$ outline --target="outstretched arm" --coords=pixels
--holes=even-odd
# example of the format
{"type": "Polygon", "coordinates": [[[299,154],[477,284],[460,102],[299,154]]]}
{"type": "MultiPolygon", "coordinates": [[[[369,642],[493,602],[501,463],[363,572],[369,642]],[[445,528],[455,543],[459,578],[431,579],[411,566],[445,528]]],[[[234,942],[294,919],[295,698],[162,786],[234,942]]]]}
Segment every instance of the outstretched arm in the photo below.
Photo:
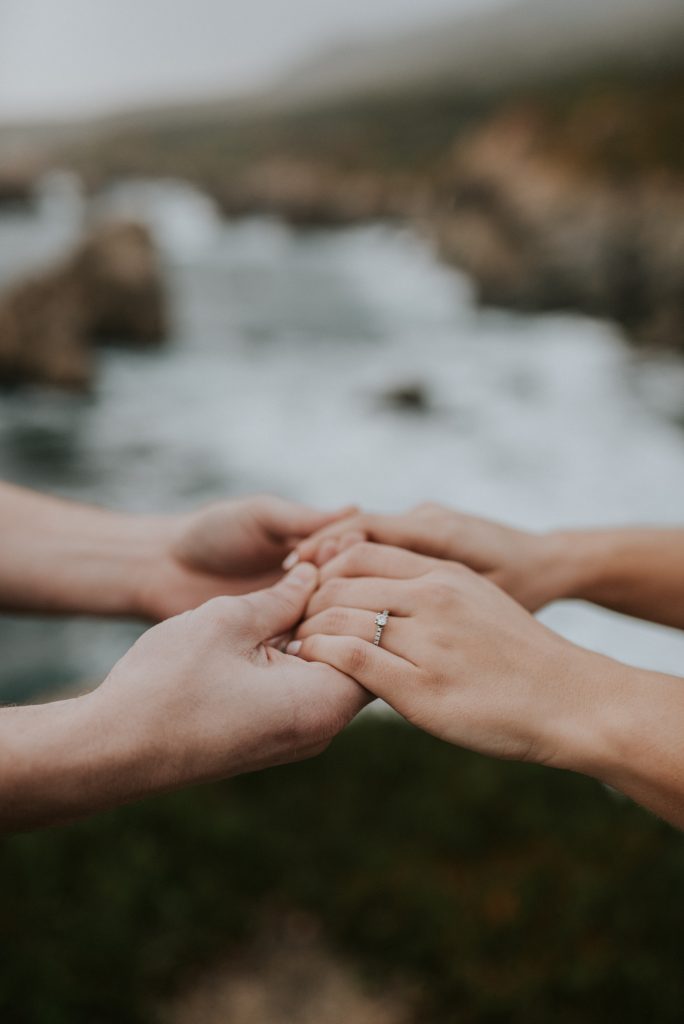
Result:
{"type": "Polygon", "coordinates": [[[325,665],[308,665],[266,646],[267,639],[290,631],[297,624],[316,585],[316,571],[307,564],[271,588],[249,596],[218,598],[150,629],[118,663],[102,686],[86,696],[46,705],[0,709],[0,829],[25,829],[66,821],[151,794],[305,758],[321,751],[368,700],[368,694],[349,678],[325,665]]]}
{"type": "Polygon", "coordinates": [[[364,539],[400,547],[440,559],[458,561],[495,582],[532,612],[557,599],[583,599],[637,617],[684,629],[684,529],[624,528],[577,531],[557,531],[545,534],[530,533],[428,503],[404,515],[359,515],[331,525],[299,545],[298,555],[321,564],[352,543],[364,539]]]}
{"type": "Polygon", "coordinates": [[[341,513],[322,513],[293,502],[266,496],[219,503],[189,515],[144,516],[123,514],[48,497],[6,484],[0,484],[0,606],[1,610],[138,616],[158,620],[194,607],[217,595],[246,593],[270,585],[281,575],[280,564],[289,546],[336,519],[341,513]]]}
{"type": "Polygon", "coordinates": [[[459,564],[440,562],[398,549],[362,544],[338,556],[322,570],[324,582],[309,604],[307,619],[289,650],[310,662],[322,662],[352,676],[415,725],[448,741],[496,757],[532,761],[593,776],[621,791],[679,827],[684,827],[684,680],[632,668],[575,646],[546,628],[490,581],[459,564]],[[375,613],[386,608],[391,614],[379,646],[374,646],[375,613]]]}

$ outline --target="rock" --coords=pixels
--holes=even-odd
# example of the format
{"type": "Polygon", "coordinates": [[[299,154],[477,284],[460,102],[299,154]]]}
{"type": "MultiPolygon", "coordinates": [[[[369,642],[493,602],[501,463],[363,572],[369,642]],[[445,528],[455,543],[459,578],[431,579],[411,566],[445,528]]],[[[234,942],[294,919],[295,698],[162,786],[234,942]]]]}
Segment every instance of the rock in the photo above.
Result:
{"type": "Polygon", "coordinates": [[[74,257],[73,270],[80,283],[86,309],[87,331],[91,341],[112,341],[145,346],[162,342],[167,334],[165,300],[159,258],[148,230],[137,223],[114,223],[100,228],[82,247],[74,257]]]}
{"type": "Polygon", "coordinates": [[[117,223],[100,227],[62,265],[16,284],[0,301],[0,381],[11,384],[35,382],[73,390],[84,390],[92,382],[94,367],[93,346],[104,340],[144,346],[161,343],[166,333],[165,300],[159,261],[149,234],[145,228],[133,223],[117,223]]]}
{"type": "Polygon", "coordinates": [[[331,227],[361,223],[376,219],[393,219],[405,216],[412,202],[419,202],[414,182],[402,174],[388,175],[369,170],[361,171],[347,171],[323,160],[275,157],[256,163],[241,175],[212,189],[223,212],[230,217],[254,213],[277,216],[299,227],[331,227]]]}
{"type": "Polygon", "coordinates": [[[420,382],[408,382],[385,389],[380,396],[382,406],[396,411],[414,414],[426,414],[432,411],[432,399],[427,386],[420,382]]]}
{"type": "Polygon", "coordinates": [[[31,205],[35,197],[35,190],[36,174],[34,170],[18,166],[0,166],[0,206],[31,205]]]}
{"type": "Polygon", "coordinates": [[[483,303],[529,310],[571,309],[616,320],[636,342],[684,348],[684,188],[656,173],[623,180],[581,165],[563,150],[550,144],[548,126],[534,109],[521,108],[496,116],[456,145],[441,185],[440,196],[430,220],[430,230],[441,256],[472,274],[483,303]]]}

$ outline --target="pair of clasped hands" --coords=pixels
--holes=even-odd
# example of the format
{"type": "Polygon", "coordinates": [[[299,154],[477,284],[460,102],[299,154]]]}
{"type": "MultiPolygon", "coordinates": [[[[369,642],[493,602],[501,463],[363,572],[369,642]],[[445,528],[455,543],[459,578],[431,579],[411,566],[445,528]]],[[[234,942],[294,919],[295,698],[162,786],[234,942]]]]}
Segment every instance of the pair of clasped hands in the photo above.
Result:
{"type": "Polygon", "coordinates": [[[564,554],[568,545],[561,534],[534,535],[429,504],[400,515],[364,515],[350,508],[328,516],[277,498],[262,497],[217,505],[180,521],[165,557],[148,577],[141,611],[164,621],[147,632],[117,666],[95,695],[108,721],[123,708],[130,730],[159,752],[155,765],[177,765],[177,775],[160,779],[162,786],[207,780],[309,757],[319,752],[376,696],[384,700],[410,723],[441,739],[485,754],[571,768],[619,783],[618,773],[601,772],[596,748],[609,749],[610,721],[623,682],[612,661],[573,645],[538,622],[531,613],[555,599],[580,595],[564,554]],[[379,646],[373,644],[376,614],[386,609],[391,613],[379,646]]]}
{"type": "Polygon", "coordinates": [[[533,619],[530,612],[550,600],[553,581],[542,579],[545,539],[462,515],[435,505],[423,505],[404,515],[367,515],[348,508],[329,517],[274,498],[257,498],[204,511],[182,527],[164,587],[156,579],[149,613],[165,620],[147,632],[115,668],[98,694],[103,702],[111,694],[118,706],[126,689],[137,727],[158,735],[159,708],[166,707],[164,736],[182,770],[198,779],[225,776],[318,754],[375,696],[383,699],[409,722],[447,741],[499,757],[552,761],[555,752],[552,722],[557,723],[568,693],[588,674],[583,662],[597,656],[576,649],[533,619]],[[391,613],[379,646],[374,646],[375,616],[386,608],[391,613]],[[172,614],[214,590],[223,592],[188,611],[172,614]],[[228,590],[247,592],[225,597],[228,590]]]}
{"type": "Polygon", "coordinates": [[[411,724],[451,743],[492,756],[530,761],[582,772],[621,790],[674,823],[684,825],[684,680],[633,668],[573,645],[538,622],[532,613],[558,598],[580,598],[641,618],[684,629],[684,530],[631,529],[528,533],[430,504],[400,515],[368,515],[349,508],[328,515],[280,498],[260,497],[225,503],[181,516],[131,516],[70,504],[0,484],[0,532],[9,539],[0,549],[0,608],[8,611],[137,616],[155,621],[97,689],[82,696],[44,705],[0,708],[0,826],[13,828],[60,821],[168,789],[306,758],[320,752],[375,696],[383,699],[411,724]],[[374,644],[377,614],[390,611],[379,645],[374,644]]]}

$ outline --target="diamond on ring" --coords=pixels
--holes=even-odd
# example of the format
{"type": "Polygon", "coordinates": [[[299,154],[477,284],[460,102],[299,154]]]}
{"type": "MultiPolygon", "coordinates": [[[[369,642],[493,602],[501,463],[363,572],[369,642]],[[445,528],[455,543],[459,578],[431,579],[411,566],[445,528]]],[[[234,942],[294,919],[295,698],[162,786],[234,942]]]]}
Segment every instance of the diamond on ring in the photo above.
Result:
{"type": "Polygon", "coordinates": [[[382,636],[383,631],[389,619],[389,610],[384,610],[383,612],[376,614],[375,619],[376,629],[373,643],[375,646],[379,646],[382,636]]]}

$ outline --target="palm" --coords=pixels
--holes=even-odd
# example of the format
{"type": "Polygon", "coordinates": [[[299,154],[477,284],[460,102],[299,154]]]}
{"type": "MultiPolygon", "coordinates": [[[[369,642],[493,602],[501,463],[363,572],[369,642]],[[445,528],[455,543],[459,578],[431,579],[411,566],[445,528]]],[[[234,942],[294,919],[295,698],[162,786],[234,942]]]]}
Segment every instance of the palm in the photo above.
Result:
{"type": "Polygon", "coordinates": [[[215,596],[244,594],[270,586],[282,576],[282,560],[296,543],[336,517],[273,497],[256,497],[238,501],[220,503],[183,518],[177,526],[155,578],[150,584],[149,604],[153,618],[163,618],[194,607],[215,596]]]}

